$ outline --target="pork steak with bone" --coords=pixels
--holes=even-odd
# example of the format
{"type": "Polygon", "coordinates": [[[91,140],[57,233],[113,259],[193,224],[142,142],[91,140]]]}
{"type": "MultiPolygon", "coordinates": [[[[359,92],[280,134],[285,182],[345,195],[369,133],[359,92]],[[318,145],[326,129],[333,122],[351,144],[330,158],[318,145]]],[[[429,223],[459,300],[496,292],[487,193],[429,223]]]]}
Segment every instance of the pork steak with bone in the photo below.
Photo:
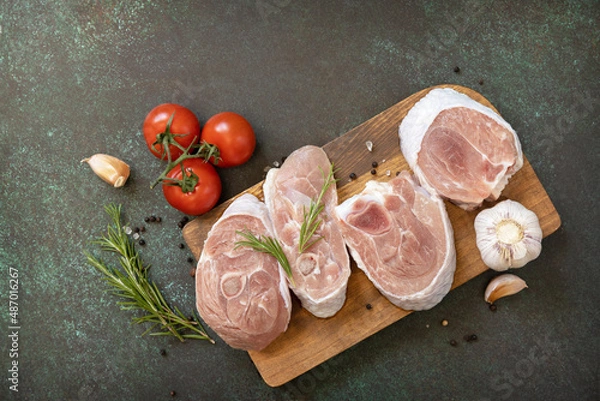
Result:
{"type": "Polygon", "coordinates": [[[285,273],[275,257],[269,254],[255,251],[251,248],[237,245],[243,238],[239,232],[250,233],[257,237],[264,236],[273,237],[272,224],[266,206],[253,195],[243,194],[232,202],[208,233],[196,270],[196,304],[201,317],[224,341],[232,347],[245,350],[260,350],[264,348],[287,329],[291,316],[292,304],[285,273]]]}
{"type": "Polygon", "coordinates": [[[338,203],[337,190],[330,161],[325,152],[319,147],[308,145],[302,147],[291,153],[280,167],[270,169],[263,185],[264,198],[272,220],[275,234],[291,266],[293,283],[290,287],[300,301],[303,307],[315,316],[323,318],[332,316],[340,310],[345,301],[348,280],[351,272],[349,256],[337,223],[333,217],[333,210],[338,203]],[[312,235],[303,233],[303,226],[307,226],[309,214],[315,217],[316,229],[312,235]],[[308,245],[304,250],[302,244],[308,245]]]}
{"type": "Polygon", "coordinates": [[[339,221],[343,236],[353,258],[358,266],[366,275],[378,290],[393,304],[406,310],[427,310],[438,304],[449,291],[452,284],[456,267],[456,255],[452,227],[442,199],[419,186],[408,171],[404,171],[388,182],[368,181],[363,191],[351,197],[335,208],[336,217],[339,221]]]}
{"type": "Polygon", "coordinates": [[[399,127],[401,152],[421,184],[466,210],[472,210],[478,208],[484,200],[493,201],[497,199],[509,180],[523,165],[523,156],[520,143],[515,131],[498,113],[467,96],[450,88],[438,88],[431,91],[411,108],[399,127]]]}

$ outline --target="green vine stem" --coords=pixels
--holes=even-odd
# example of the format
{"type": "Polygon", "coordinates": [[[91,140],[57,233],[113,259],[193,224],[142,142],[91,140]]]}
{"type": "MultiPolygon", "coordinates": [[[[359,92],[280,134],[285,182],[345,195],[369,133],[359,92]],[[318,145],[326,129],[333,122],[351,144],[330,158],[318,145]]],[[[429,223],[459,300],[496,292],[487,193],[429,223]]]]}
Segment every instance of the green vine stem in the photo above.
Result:
{"type": "Polygon", "coordinates": [[[159,150],[155,145],[161,144],[163,152],[161,156],[161,160],[167,160],[167,165],[160,175],[150,186],[151,189],[155,188],[160,182],[166,182],[166,185],[173,185],[182,187],[183,192],[191,192],[197,183],[198,177],[194,174],[187,175],[183,167],[183,161],[189,159],[196,158],[200,158],[207,162],[212,158],[217,166],[220,159],[218,148],[214,145],[204,142],[196,143],[194,142],[185,148],[174,139],[179,136],[184,136],[190,134],[175,134],[171,132],[171,126],[174,116],[174,112],[170,117],[166,125],[165,131],[156,136],[156,141],[152,146],[155,150],[159,150]],[[181,166],[182,170],[182,180],[175,180],[168,177],[169,172],[177,166],[181,166]],[[179,149],[182,153],[176,160],[172,160],[170,149],[171,145],[179,149]]]}

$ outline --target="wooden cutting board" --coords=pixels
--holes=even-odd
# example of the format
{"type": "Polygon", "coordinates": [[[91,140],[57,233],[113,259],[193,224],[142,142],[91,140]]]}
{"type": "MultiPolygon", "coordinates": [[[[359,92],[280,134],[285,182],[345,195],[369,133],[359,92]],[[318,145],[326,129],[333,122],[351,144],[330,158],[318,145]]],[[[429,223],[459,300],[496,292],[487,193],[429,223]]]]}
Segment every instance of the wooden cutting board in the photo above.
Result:
{"type": "MultiPolygon", "coordinates": [[[[280,386],[304,373],[411,313],[395,306],[382,296],[353,262],[352,271],[347,290],[347,299],[343,307],[335,316],[325,319],[316,318],[301,307],[295,297],[289,329],[261,352],[250,351],[249,355],[266,383],[271,386],[280,386]]],[[[414,94],[327,144],[323,148],[337,169],[339,203],[362,190],[367,180],[374,179],[386,181],[408,166],[400,152],[398,133],[399,124],[413,105],[432,89],[442,87],[449,87],[466,94],[488,107],[494,108],[482,95],[468,88],[455,85],[442,85],[426,89],[414,94]],[[370,152],[364,144],[370,140],[374,146],[370,152]],[[376,175],[371,173],[373,162],[377,162],[376,175]],[[353,180],[348,179],[352,172],[358,177],[353,180]]],[[[525,160],[523,168],[512,177],[500,200],[508,198],[518,201],[537,214],[545,237],[557,230],[562,221],[529,162],[525,160]]],[[[455,288],[487,270],[481,259],[476,245],[473,224],[477,212],[467,212],[447,202],[448,213],[454,228],[457,257],[457,266],[453,286],[455,288]]],[[[225,202],[210,212],[193,220],[184,227],[183,236],[195,257],[199,258],[207,232],[233,199],[225,202]]],[[[246,190],[262,199],[262,181],[246,190]]]]}

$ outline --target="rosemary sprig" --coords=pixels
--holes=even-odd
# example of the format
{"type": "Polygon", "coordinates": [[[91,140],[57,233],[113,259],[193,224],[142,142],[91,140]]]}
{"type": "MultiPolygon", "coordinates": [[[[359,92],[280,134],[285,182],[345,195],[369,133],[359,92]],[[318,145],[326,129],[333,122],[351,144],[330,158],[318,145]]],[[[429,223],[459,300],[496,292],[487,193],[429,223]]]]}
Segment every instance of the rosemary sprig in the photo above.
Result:
{"type": "Polygon", "coordinates": [[[235,242],[234,250],[242,246],[246,246],[251,248],[256,251],[269,254],[276,258],[276,259],[282,267],[289,279],[292,286],[296,286],[295,285],[290,264],[278,240],[270,236],[262,235],[257,237],[247,230],[235,232],[239,235],[246,239],[235,242]]]}
{"type": "Polygon", "coordinates": [[[118,302],[122,310],[143,310],[143,316],[133,317],[132,321],[137,324],[146,323],[153,323],[142,335],[149,333],[154,336],[173,336],[182,341],[186,339],[194,339],[207,340],[214,344],[197,318],[187,318],[177,307],[171,308],[155,283],[149,280],[147,272],[150,266],[144,264],[132,241],[126,233],[121,222],[121,205],[110,204],[105,206],[105,210],[112,220],[112,225],[108,226],[107,232],[99,239],[91,242],[100,246],[101,250],[116,254],[122,270],[108,265],[102,260],[84,250],[88,263],[104,275],[104,279],[111,287],[109,292],[124,299],[118,302]]]}
{"type": "Polygon", "coordinates": [[[324,180],[324,184],[316,200],[312,199],[308,211],[305,206],[302,211],[304,211],[303,222],[301,226],[298,247],[299,253],[301,254],[324,237],[321,236],[314,238],[313,237],[323,221],[318,217],[323,211],[325,207],[322,198],[330,186],[336,182],[334,175],[334,168],[332,163],[327,176],[323,173],[324,180]]]}

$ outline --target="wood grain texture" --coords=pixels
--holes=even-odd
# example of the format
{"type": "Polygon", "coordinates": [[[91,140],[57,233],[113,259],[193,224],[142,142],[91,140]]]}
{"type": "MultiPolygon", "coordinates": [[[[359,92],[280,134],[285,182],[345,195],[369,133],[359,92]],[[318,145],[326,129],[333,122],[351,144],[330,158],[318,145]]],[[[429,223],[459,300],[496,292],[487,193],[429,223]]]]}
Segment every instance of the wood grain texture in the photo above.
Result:
{"type": "MultiPolygon", "coordinates": [[[[261,352],[250,351],[249,355],[266,383],[271,386],[279,386],[295,378],[411,313],[395,306],[382,296],[352,261],[352,272],[348,285],[346,304],[335,316],[325,319],[316,318],[301,307],[295,297],[289,329],[261,352]]],[[[335,165],[340,203],[363,189],[366,182],[371,179],[386,181],[408,167],[400,151],[398,133],[399,124],[413,105],[432,89],[440,87],[449,87],[466,94],[488,107],[494,108],[482,95],[470,89],[455,85],[441,85],[423,90],[400,102],[322,147],[335,165]],[[367,151],[366,140],[373,143],[372,152],[367,151]],[[371,174],[372,162],[377,162],[376,174],[371,174]],[[358,177],[353,180],[348,179],[352,172],[358,177]]],[[[518,201],[537,214],[545,237],[557,230],[561,223],[557,212],[529,162],[525,159],[523,168],[511,179],[500,200],[508,198],[518,201]]],[[[452,289],[457,287],[487,270],[480,257],[475,241],[473,222],[478,211],[467,212],[446,201],[447,210],[454,229],[457,258],[457,266],[452,289]]],[[[207,232],[233,199],[218,206],[210,212],[193,220],[184,227],[183,236],[195,257],[199,258],[207,232]]],[[[262,199],[262,181],[246,190],[262,199]]],[[[494,206],[485,203],[484,207],[494,206]]]]}

